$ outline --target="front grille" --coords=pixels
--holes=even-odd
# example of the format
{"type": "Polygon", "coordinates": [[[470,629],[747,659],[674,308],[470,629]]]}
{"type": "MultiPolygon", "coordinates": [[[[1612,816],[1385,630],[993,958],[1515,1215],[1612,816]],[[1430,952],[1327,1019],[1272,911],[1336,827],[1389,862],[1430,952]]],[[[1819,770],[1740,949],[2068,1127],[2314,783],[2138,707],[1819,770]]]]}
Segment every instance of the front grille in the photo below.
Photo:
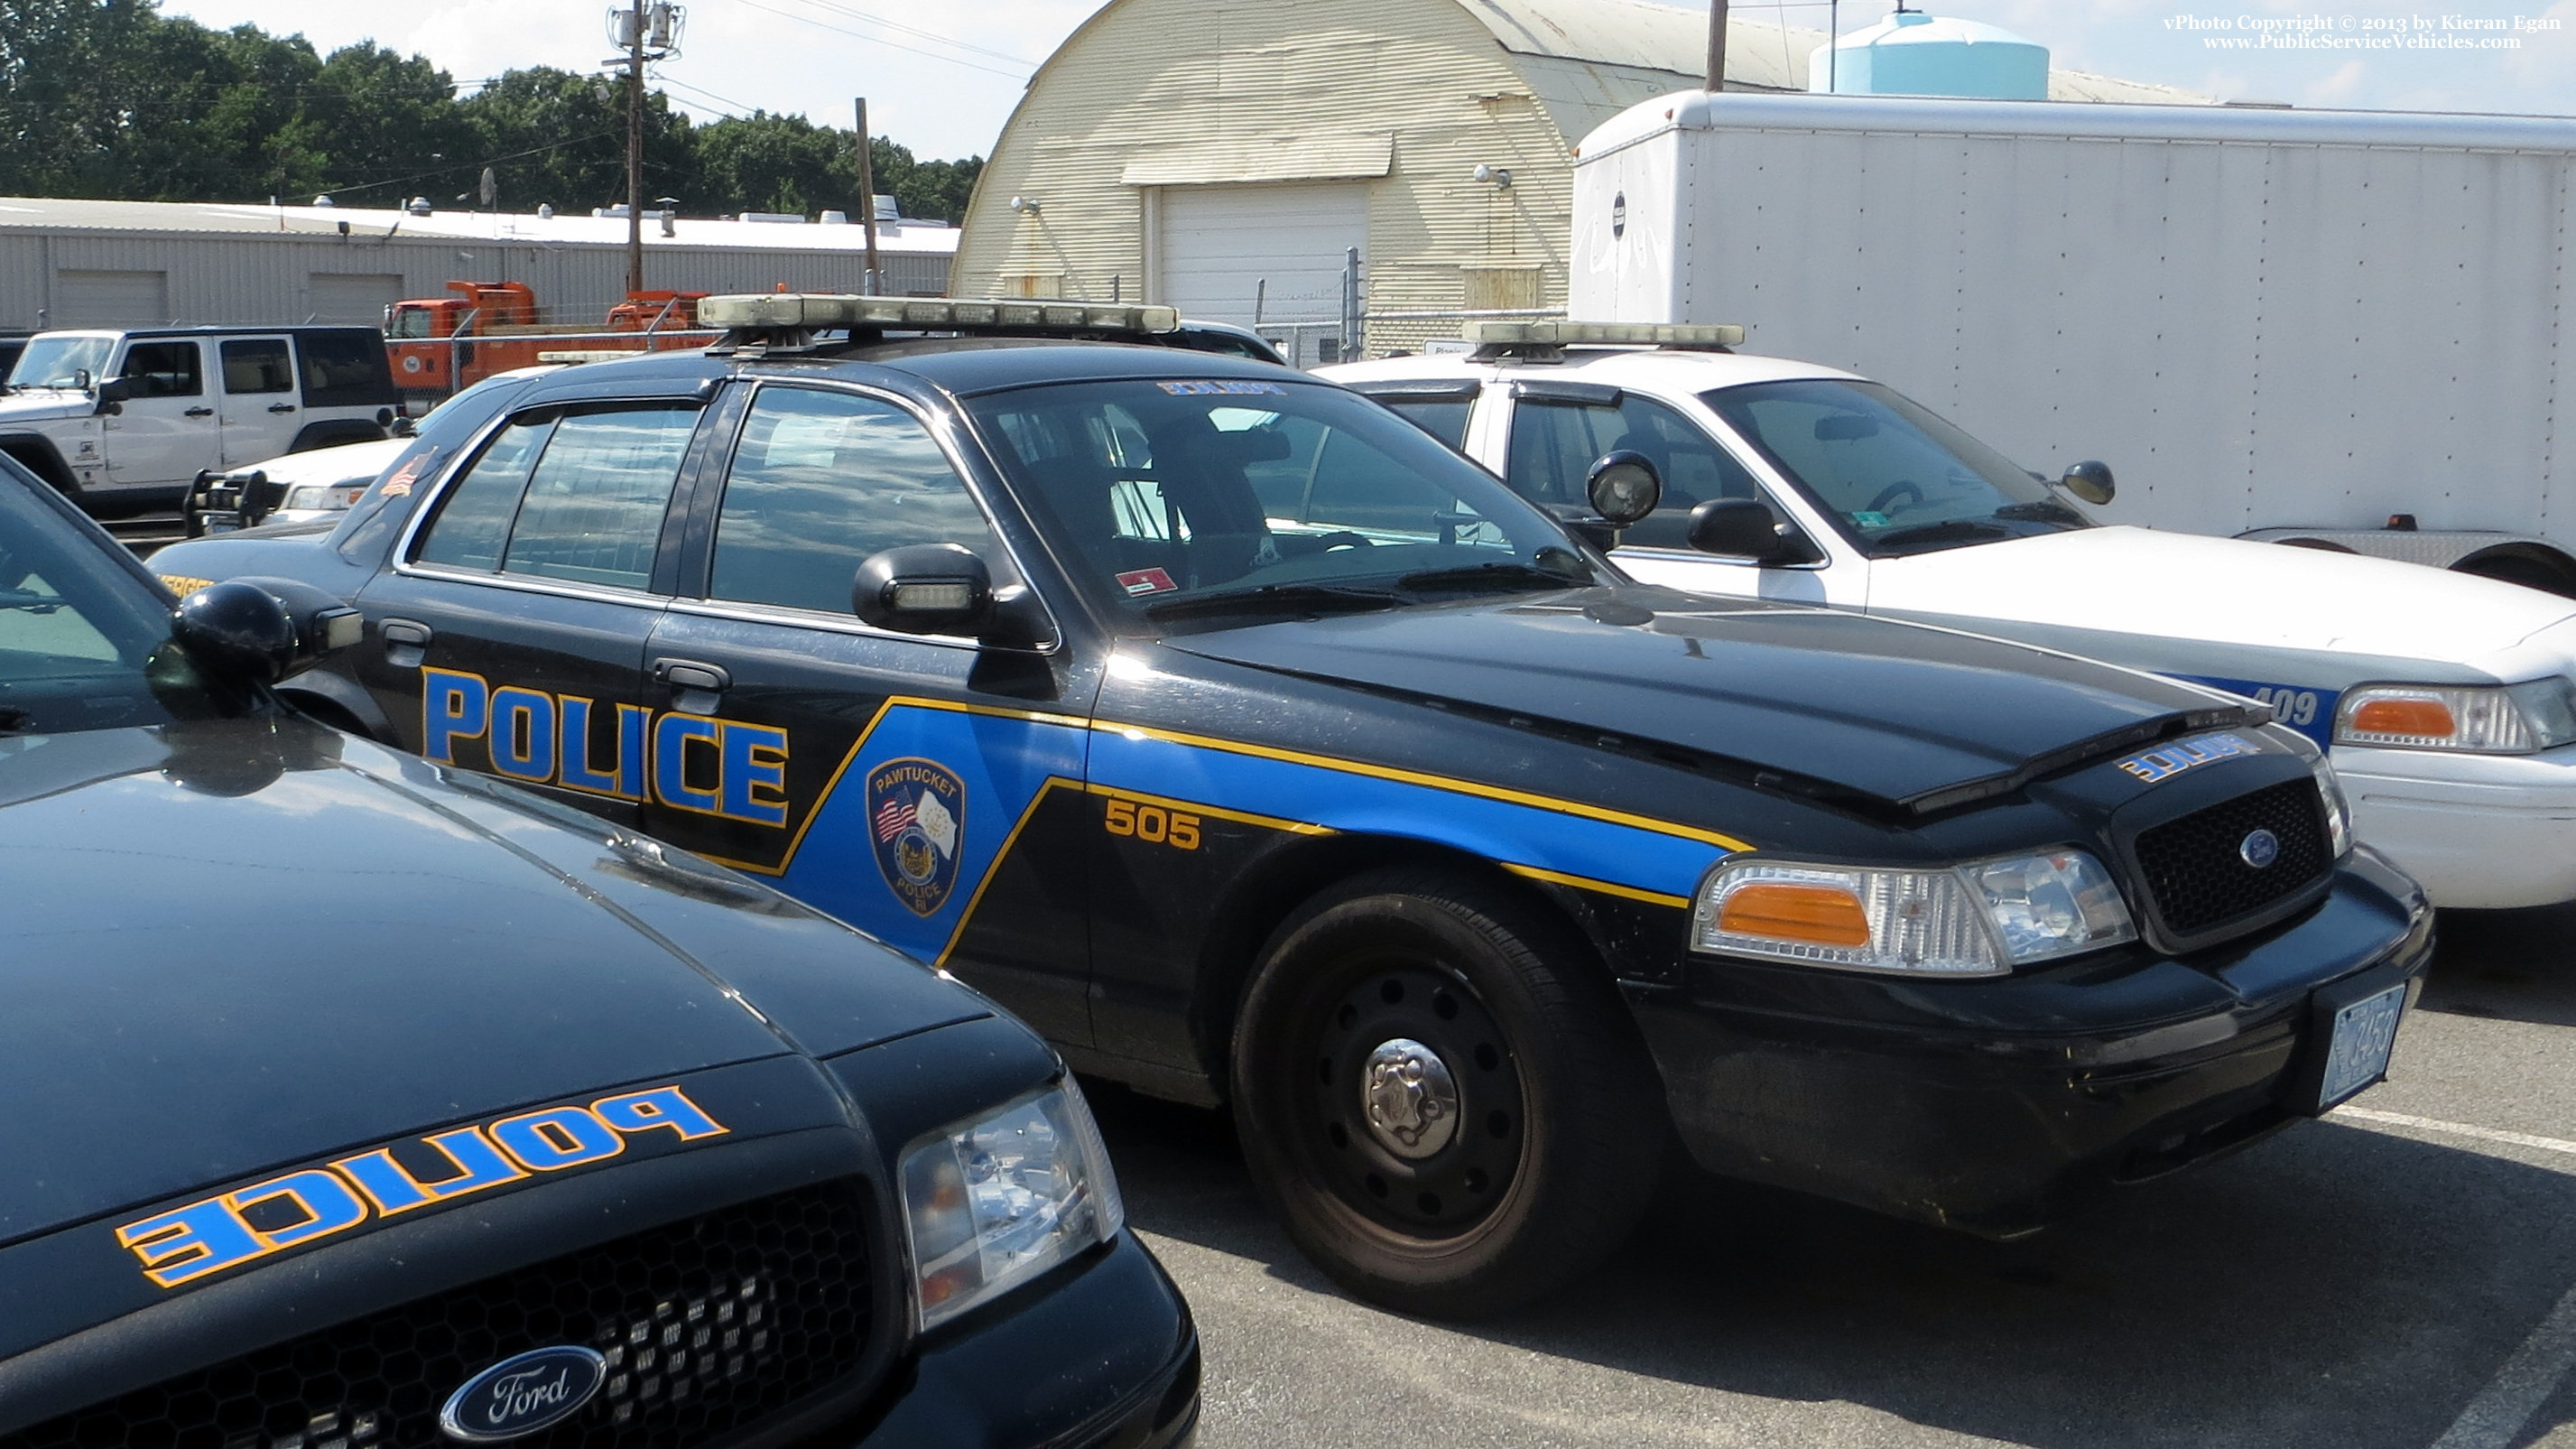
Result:
{"type": "Polygon", "coordinates": [[[784,1408],[858,1369],[868,1342],[868,1238],[862,1190],[847,1182],[799,1189],[624,1238],[280,1344],[112,1400],[0,1440],[0,1449],[454,1449],[437,1422],[445,1399],[472,1375],[504,1357],[545,1345],[579,1342],[609,1357],[608,1379],[590,1403],[564,1422],[514,1443],[521,1449],[642,1449],[694,1444],[784,1408]]]}
{"type": "Polygon", "coordinates": [[[2177,938],[2193,937],[2258,913],[2313,883],[2330,866],[2320,796],[2313,780],[2294,780],[2245,794],[2140,832],[2134,846],[2147,892],[2166,933],[2177,938]],[[2280,845],[2277,857],[2265,868],[2252,867],[2241,853],[2245,840],[2258,829],[2271,831],[2280,845]]]}

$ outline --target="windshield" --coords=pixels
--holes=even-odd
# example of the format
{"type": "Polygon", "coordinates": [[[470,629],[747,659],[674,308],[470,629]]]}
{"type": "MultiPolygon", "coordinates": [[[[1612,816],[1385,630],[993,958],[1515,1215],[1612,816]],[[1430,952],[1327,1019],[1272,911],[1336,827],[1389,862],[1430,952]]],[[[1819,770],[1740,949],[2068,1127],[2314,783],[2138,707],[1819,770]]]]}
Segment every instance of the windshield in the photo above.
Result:
{"type": "Polygon", "coordinates": [[[1880,557],[2090,526],[2092,522],[2043,483],[1956,427],[1876,382],[1807,379],[1745,385],[1701,394],[1702,400],[1759,451],[1864,550],[1880,557]]]}
{"type": "Polygon", "coordinates": [[[190,663],[170,639],[168,605],[153,590],[102,553],[102,547],[31,492],[44,486],[10,462],[0,470],[0,735],[53,734],[213,717],[219,712],[190,663]]]}
{"type": "Polygon", "coordinates": [[[69,388],[82,385],[79,374],[86,372],[93,383],[101,375],[115,340],[112,336],[40,336],[30,340],[7,378],[8,388],[69,388]]]}
{"type": "Polygon", "coordinates": [[[1086,587],[1118,613],[1162,627],[1183,619],[1399,607],[1481,594],[1581,588],[1609,580],[1556,523],[1422,431],[1355,395],[1328,386],[1293,382],[1142,380],[1034,387],[968,403],[1025,499],[1086,587]]]}

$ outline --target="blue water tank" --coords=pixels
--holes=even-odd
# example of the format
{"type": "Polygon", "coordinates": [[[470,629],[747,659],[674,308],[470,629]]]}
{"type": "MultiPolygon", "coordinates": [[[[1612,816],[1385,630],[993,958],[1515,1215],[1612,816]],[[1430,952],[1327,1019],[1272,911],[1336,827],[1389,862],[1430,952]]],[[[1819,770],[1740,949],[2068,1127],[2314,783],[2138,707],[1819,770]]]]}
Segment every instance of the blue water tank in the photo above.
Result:
{"type": "Polygon", "coordinates": [[[1874,25],[1842,37],[1810,53],[1810,92],[2041,100],[2047,97],[2049,54],[2047,48],[1989,24],[1901,10],[1874,25]]]}

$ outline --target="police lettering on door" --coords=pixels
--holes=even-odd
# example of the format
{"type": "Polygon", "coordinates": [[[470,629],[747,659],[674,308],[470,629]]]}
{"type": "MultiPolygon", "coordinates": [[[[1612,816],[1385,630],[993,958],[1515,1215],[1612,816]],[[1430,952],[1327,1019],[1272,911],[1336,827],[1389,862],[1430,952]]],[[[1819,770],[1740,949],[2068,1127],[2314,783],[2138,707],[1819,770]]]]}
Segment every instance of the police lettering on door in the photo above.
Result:
{"type": "Polygon", "coordinates": [[[638,704],[608,703],[517,686],[493,687],[477,673],[424,667],[422,754],[438,764],[470,764],[454,757],[459,742],[480,741],[491,771],[512,779],[607,797],[662,805],[750,823],[784,827],[789,816],[785,782],[790,740],[783,729],[680,712],[654,712],[638,704]]]}

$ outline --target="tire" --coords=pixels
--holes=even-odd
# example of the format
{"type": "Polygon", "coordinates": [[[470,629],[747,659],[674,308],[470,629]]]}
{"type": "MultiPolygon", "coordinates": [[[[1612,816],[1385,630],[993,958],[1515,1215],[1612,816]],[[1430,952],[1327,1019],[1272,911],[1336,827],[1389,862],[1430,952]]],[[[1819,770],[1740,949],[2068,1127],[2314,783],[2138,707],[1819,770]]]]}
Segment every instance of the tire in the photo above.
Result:
{"type": "Polygon", "coordinates": [[[2496,581],[2518,585],[2561,596],[2576,596],[2567,573],[2538,558],[2508,554],[2475,559],[2456,567],[2459,572],[2496,581]]]}
{"type": "Polygon", "coordinates": [[[1302,1252],[1354,1295],[1403,1311],[1446,1318],[1491,1314],[1550,1293],[1623,1244],[1652,1198],[1670,1131],[1658,1078],[1608,974],[1568,930],[1508,890],[1455,873],[1399,867],[1353,878],[1302,906],[1269,939],[1236,1019],[1231,1075],[1237,1125],[1256,1187],[1302,1252]],[[1372,1054],[1386,1076],[1377,1126],[1367,1120],[1372,1054]],[[1457,1107],[1433,1113],[1444,1071],[1457,1107]]]}

